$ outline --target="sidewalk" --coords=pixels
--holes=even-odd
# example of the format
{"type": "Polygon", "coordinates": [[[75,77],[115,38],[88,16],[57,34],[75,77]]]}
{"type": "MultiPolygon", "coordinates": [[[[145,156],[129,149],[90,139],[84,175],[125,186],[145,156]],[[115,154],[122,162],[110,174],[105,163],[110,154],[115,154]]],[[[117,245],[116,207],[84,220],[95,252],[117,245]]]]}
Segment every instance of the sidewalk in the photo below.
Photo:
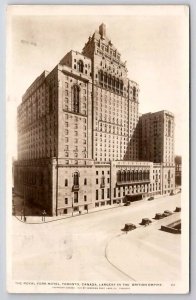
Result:
{"type": "MultiPolygon", "coordinates": [[[[24,221],[24,216],[22,216],[22,220],[20,214],[14,216],[19,220],[19,221],[28,224],[42,224],[57,221],[74,217],[78,217],[93,213],[100,212],[107,210],[112,209],[123,207],[124,207],[124,204],[119,204],[107,205],[103,208],[101,207],[90,209],[87,214],[87,212],[85,211],[80,214],[78,212],[71,214],[56,216],[47,216],[45,217],[45,221],[42,221],[42,216],[26,216],[26,221],[24,221]]],[[[148,201],[148,197],[144,199],[139,201],[135,201],[131,203],[131,206],[136,206],[134,205],[140,204],[144,202],[148,201]]],[[[168,195],[157,195],[156,194],[155,199],[165,198],[163,197],[168,197],[168,195]]]]}

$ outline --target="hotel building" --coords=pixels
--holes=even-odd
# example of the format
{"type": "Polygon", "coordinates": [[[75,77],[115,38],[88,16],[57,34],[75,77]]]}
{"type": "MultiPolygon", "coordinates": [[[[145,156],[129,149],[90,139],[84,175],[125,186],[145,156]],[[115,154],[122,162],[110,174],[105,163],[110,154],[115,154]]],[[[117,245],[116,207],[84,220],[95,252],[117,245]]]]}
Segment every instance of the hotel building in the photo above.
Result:
{"type": "Polygon", "coordinates": [[[14,164],[14,191],[23,197],[25,201],[46,210],[49,215],[69,214],[75,211],[87,211],[92,208],[124,202],[128,199],[132,201],[139,200],[150,195],[170,193],[175,187],[174,140],[174,115],[167,111],[145,114],[139,117],[139,87],[137,83],[127,77],[126,63],[121,60],[121,55],[107,36],[105,24],[101,24],[99,28],[88,40],[83,49],[82,53],[71,51],[64,56],[51,72],[44,71],[31,85],[26,91],[18,108],[18,159],[14,164]]]}

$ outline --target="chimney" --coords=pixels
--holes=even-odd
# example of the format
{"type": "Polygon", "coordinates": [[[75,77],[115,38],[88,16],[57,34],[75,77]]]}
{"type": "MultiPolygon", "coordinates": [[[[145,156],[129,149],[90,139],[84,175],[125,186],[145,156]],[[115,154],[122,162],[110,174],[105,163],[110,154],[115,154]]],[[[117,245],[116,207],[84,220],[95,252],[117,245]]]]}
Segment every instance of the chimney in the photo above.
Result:
{"type": "Polygon", "coordinates": [[[103,22],[99,27],[99,33],[103,39],[104,38],[106,37],[106,26],[103,22]]]}

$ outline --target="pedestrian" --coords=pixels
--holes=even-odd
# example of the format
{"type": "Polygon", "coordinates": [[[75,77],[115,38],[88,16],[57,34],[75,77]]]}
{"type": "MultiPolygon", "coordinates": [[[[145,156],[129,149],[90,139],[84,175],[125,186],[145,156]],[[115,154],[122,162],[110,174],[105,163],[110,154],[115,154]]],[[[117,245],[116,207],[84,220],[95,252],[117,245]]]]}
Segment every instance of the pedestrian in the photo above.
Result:
{"type": "Polygon", "coordinates": [[[46,211],[44,210],[43,209],[42,216],[42,221],[45,222],[46,211]]]}
{"type": "Polygon", "coordinates": [[[23,214],[23,210],[21,210],[21,219],[22,221],[23,214]]]}

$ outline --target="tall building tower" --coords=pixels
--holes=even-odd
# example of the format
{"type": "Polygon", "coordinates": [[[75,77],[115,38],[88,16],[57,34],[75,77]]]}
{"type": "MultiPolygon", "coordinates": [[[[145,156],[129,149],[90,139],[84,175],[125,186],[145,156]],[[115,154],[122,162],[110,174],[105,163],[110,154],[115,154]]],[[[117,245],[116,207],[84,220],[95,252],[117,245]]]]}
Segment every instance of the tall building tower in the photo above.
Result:
{"type": "MultiPolygon", "coordinates": [[[[169,193],[174,190],[175,184],[175,174],[174,151],[174,129],[175,125],[174,120],[174,115],[170,112],[164,110],[159,112],[143,114],[140,118],[139,124],[140,130],[140,159],[144,161],[152,161],[154,164],[154,168],[156,168],[156,166],[161,165],[161,183],[160,190],[161,188],[161,193],[165,194],[169,193]]],[[[154,173],[153,177],[156,182],[158,182],[158,174],[156,174],[156,170],[154,169],[153,172],[154,173]]]]}
{"type": "Polygon", "coordinates": [[[95,32],[85,45],[83,49],[83,54],[91,59],[92,63],[92,81],[93,85],[92,94],[93,119],[92,126],[93,135],[92,136],[92,157],[97,161],[126,160],[139,160],[138,143],[138,136],[137,125],[139,117],[138,114],[138,106],[139,88],[138,84],[132,81],[127,78],[127,70],[125,62],[122,61],[120,54],[106,34],[106,28],[105,24],[101,24],[98,31],[95,32]]]}
{"type": "Polygon", "coordinates": [[[140,159],[144,161],[151,161],[155,163],[165,163],[169,164],[174,165],[174,125],[175,127],[174,120],[174,116],[171,112],[165,111],[159,111],[161,112],[143,114],[140,118],[140,159]]]}

